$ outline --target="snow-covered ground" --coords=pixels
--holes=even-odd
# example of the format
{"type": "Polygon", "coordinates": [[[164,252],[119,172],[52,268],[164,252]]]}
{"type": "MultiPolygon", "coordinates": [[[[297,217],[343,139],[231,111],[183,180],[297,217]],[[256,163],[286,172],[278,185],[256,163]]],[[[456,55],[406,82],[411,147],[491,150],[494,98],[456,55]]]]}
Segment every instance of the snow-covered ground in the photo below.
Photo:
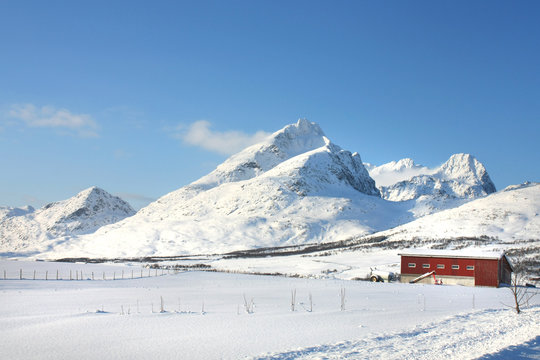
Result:
{"type": "Polygon", "coordinates": [[[520,316],[502,304],[512,302],[510,291],[505,289],[378,283],[329,279],[308,279],[202,272],[164,273],[142,268],[144,277],[140,279],[141,267],[112,264],[97,265],[15,261],[0,261],[0,348],[3,359],[110,358],[123,359],[173,358],[200,359],[277,358],[374,358],[378,359],[429,358],[489,358],[521,352],[534,358],[540,332],[540,295],[520,316]],[[291,311],[291,292],[296,290],[295,311],[291,311]],[[253,312],[248,314],[244,308],[244,298],[250,306],[253,299],[253,312]],[[345,291],[345,309],[341,309],[341,289],[345,291]],[[49,279],[55,279],[57,269],[62,280],[44,280],[46,271],[49,279]],[[69,280],[70,269],[72,278],[81,277],[86,280],[69,280]],[[165,312],[160,313],[162,298],[165,312]],[[24,280],[19,280],[21,269],[24,280]],[[311,293],[312,311],[309,299],[311,293]]]}

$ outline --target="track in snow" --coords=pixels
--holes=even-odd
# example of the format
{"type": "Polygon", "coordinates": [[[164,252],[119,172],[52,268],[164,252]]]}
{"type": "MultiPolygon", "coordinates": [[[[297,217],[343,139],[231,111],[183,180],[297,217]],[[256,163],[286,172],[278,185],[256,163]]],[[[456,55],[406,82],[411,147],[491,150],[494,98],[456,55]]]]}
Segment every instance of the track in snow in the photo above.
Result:
{"type": "Polygon", "coordinates": [[[380,335],[357,341],[347,341],[329,345],[320,345],[281,353],[267,354],[256,359],[400,359],[474,359],[491,353],[495,360],[498,354],[506,352],[513,353],[516,349],[510,348],[519,345],[517,350],[531,355],[530,359],[539,359],[540,355],[535,356],[533,347],[538,347],[537,341],[540,333],[540,306],[534,306],[518,315],[510,309],[500,310],[486,310],[453,316],[441,321],[417,327],[410,331],[380,335]],[[528,351],[529,346],[532,352],[528,351]]]}

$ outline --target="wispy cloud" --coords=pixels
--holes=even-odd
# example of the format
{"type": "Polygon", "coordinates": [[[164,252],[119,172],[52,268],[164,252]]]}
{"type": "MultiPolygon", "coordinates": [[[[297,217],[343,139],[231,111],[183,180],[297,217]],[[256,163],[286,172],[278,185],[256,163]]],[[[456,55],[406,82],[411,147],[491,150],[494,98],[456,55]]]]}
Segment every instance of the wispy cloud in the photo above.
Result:
{"type": "Polygon", "coordinates": [[[17,104],[11,106],[8,112],[8,117],[17,120],[28,127],[54,128],[64,130],[68,130],[69,133],[84,137],[98,137],[97,131],[98,126],[91,116],[86,114],[75,114],[64,108],[58,109],[52,106],[37,107],[32,104],[17,104]]]}
{"type": "Polygon", "coordinates": [[[146,206],[150,203],[155,201],[156,199],[145,195],[133,193],[117,193],[119,194],[115,194],[118,196],[129,203],[137,210],[141,209],[141,208],[146,206]]]}
{"type": "Polygon", "coordinates": [[[132,156],[132,154],[123,149],[116,149],[114,152],[114,158],[119,160],[131,158],[132,156]]]}
{"type": "Polygon", "coordinates": [[[200,147],[206,150],[226,155],[231,155],[251,145],[261,141],[271,134],[263,131],[258,131],[253,134],[248,134],[241,131],[230,130],[221,132],[211,129],[211,123],[204,120],[199,120],[187,126],[181,125],[176,128],[175,137],[181,139],[184,143],[188,145],[200,147]]]}

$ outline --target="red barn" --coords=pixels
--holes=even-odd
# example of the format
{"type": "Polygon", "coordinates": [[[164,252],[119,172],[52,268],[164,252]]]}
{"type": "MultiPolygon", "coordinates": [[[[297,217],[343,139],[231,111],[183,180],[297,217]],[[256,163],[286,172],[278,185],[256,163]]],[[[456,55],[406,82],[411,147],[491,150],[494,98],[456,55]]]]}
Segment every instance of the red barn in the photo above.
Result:
{"type": "MultiPolygon", "coordinates": [[[[433,271],[437,280],[442,280],[442,284],[454,284],[472,286],[482,286],[499,287],[500,284],[510,284],[511,280],[511,274],[513,270],[511,263],[503,252],[477,252],[464,250],[460,251],[422,249],[408,250],[399,254],[401,257],[401,282],[408,282],[433,271]]],[[[418,281],[421,283],[434,283],[433,275],[418,281]]]]}

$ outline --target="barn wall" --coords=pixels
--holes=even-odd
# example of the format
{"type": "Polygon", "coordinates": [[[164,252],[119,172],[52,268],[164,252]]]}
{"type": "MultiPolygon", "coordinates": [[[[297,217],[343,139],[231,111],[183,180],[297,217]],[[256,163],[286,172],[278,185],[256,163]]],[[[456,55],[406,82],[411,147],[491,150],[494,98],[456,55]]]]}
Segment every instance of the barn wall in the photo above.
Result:
{"type": "Polygon", "coordinates": [[[499,281],[500,283],[511,284],[511,277],[512,271],[511,267],[506,258],[507,257],[503,257],[499,263],[499,281]]]}
{"type": "Polygon", "coordinates": [[[401,274],[416,274],[420,275],[432,271],[436,271],[436,275],[445,276],[443,275],[452,276],[459,276],[474,277],[474,270],[467,270],[467,266],[475,266],[475,259],[463,258],[452,258],[432,257],[402,256],[401,267],[401,274]],[[409,268],[408,263],[416,263],[416,268],[409,268]],[[452,269],[452,265],[458,265],[460,269],[452,269]],[[444,265],[444,269],[438,268],[437,265],[444,265]],[[424,264],[429,265],[429,267],[423,267],[424,264]]]}
{"type": "Polygon", "coordinates": [[[498,279],[499,269],[499,260],[477,259],[475,262],[475,286],[489,286],[498,287],[499,283],[498,279]]]}
{"type": "MultiPolygon", "coordinates": [[[[504,256],[500,260],[494,259],[455,258],[447,257],[435,257],[413,256],[402,255],[401,260],[401,272],[402,282],[408,282],[421,275],[434,270],[437,278],[442,278],[444,284],[457,284],[471,286],[487,286],[498,287],[500,283],[510,283],[511,269],[504,256]],[[411,268],[407,265],[410,263],[415,263],[417,267],[411,268]],[[459,269],[452,269],[452,265],[458,265],[459,269]],[[467,270],[467,266],[473,266],[474,270],[467,270]],[[443,265],[445,268],[438,268],[438,265],[443,265]]],[[[433,283],[432,277],[418,282],[421,283],[433,283]]]]}

